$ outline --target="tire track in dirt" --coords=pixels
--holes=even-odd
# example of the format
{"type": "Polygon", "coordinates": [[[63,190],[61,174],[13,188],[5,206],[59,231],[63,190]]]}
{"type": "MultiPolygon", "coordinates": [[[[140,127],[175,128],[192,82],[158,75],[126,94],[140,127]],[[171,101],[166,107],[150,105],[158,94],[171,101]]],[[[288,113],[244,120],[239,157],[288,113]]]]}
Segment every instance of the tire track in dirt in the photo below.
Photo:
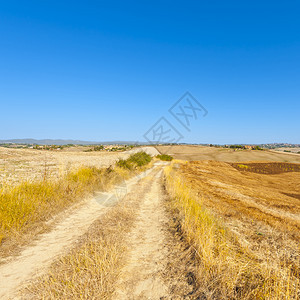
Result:
{"type": "Polygon", "coordinates": [[[141,208],[134,228],[128,236],[128,245],[129,251],[126,264],[121,273],[120,279],[116,285],[116,291],[113,299],[119,300],[132,299],[183,299],[173,294],[173,277],[171,273],[166,278],[166,270],[169,263],[169,259],[171,252],[170,242],[168,232],[168,217],[165,210],[164,201],[165,200],[161,182],[162,178],[162,170],[160,170],[149,180],[152,180],[151,188],[141,200],[141,208]]]}

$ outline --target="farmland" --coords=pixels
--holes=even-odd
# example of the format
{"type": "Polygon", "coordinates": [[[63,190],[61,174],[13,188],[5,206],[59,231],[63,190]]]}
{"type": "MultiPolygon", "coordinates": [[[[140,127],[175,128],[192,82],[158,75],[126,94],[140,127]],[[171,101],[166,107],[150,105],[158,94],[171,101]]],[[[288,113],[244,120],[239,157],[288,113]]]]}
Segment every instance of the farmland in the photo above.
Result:
{"type": "Polygon", "coordinates": [[[118,160],[118,158],[124,158],[129,155],[124,152],[100,152],[96,151],[86,152],[86,147],[75,147],[60,151],[46,151],[31,149],[16,149],[0,147],[0,185],[15,185],[23,181],[29,181],[33,182],[37,180],[44,180],[45,178],[55,180],[63,176],[72,170],[75,170],[83,166],[101,168],[110,166],[118,160]]]}
{"type": "Polygon", "coordinates": [[[279,162],[300,163],[300,155],[288,153],[271,151],[269,150],[262,151],[252,150],[237,150],[228,148],[218,147],[211,147],[191,145],[176,145],[172,146],[157,146],[156,148],[162,153],[171,154],[174,158],[178,159],[191,161],[196,160],[211,160],[227,162],[258,161],[270,161],[279,162]]]}
{"type": "Polygon", "coordinates": [[[260,162],[250,163],[231,163],[204,160],[187,162],[178,161],[173,167],[167,181],[170,194],[176,197],[173,204],[177,211],[181,211],[178,218],[183,230],[183,234],[189,243],[198,251],[198,266],[195,272],[201,293],[207,295],[212,293],[215,298],[225,298],[229,296],[234,298],[243,299],[263,298],[282,299],[289,297],[293,299],[298,297],[300,264],[299,259],[300,219],[300,205],[299,201],[300,191],[300,169],[298,164],[260,162]]]}
{"type": "Polygon", "coordinates": [[[240,171],[252,172],[262,174],[279,174],[287,172],[300,172],[300,164],[286,163],[275,162],[271,163],[265,163],[259,162],[261,163],[245,163],[241,164],[237,163],[232,163],[231,165],[235,168],[240,171]]]}

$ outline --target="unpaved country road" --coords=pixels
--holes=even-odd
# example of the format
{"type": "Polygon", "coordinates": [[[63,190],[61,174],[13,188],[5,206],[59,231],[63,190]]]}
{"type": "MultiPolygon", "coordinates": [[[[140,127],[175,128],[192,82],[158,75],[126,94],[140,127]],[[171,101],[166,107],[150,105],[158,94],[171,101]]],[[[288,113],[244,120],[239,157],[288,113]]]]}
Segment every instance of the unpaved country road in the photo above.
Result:
{"type": "Polygon", "coordinates": [[[125,188],[127,193],[138,187],[138,181],[149,174],[153,170],[150,169],[145,172],[129,180],[124,184],[110,193],[100,193],[94,198],[90,199],[87,203],[80,207],[74,212],[54,227],[52,231],[42,235],[36,240],[34,245],[27,247],[19,256],[6,259],[8,262],[0,266],[0,299],[15,299],[17,292],[25,282],[39,275],[43,274],[54,260],[54,259],[63,254],[70,249],[73,243],[82,235],[87,231],[89,226],[104,213],[111,206],[118,200],[115,194],[120,194],[125,188]]]}
{"type": "Polygon", "coordinates": [[[121,279],[117,284],[115,299],[167,299],[171,298],[168,285],[163,279],[163,274],[168,258],[168,249],[166,246],[165,228],[166,218],[162,203],[163,199],[161,183],[162,173],[162,168],[155,173],[151,179],[151,184],[150,189],[143,197],[138,218],[134,228],[128,237],[128,244],[130,251],[128,257],[127,263],[122,272],[121,279]]]}

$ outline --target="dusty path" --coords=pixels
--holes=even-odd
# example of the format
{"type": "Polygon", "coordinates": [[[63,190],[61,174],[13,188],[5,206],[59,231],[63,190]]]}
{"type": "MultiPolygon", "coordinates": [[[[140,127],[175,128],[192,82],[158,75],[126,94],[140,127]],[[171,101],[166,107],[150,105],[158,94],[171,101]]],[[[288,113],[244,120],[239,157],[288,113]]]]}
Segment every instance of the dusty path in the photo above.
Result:
{"type": "Polygon", "coordinates": [[[56,257],[65,253],[80,236],[85,233],[90,225],[104,213],[111,206],[118,200],[116,196],[125,192],[129,192],[133,189],[138,188],[138,181],[150,173],[151,169],[127,181],[126,184],[115,189],[115,192],[107,193],[100,193],[94,198],[89,200],[86,204],[82,206],[66,218],[60,223],[55,226],[51,232],[41,235],[34,245],[27,248],[17,257],[8,260],[9,262],[0,266],[0,299],[15,299],[15,296],[22,284],[36,276],[43,274],[56,257]]]}
{"type": "Polygon", "coordinates": [[[165,233],[165,229],[166,218],[163,206],[163,197],[161,183],[162,169],[151,178],[152,183],[151,188],[141,201],[141,208],[136,225],[128,238],[128,247],[130,250],[127,263],[121,275],[121,279],[117,284],[115,299],[171,299],[169,286],[163,278],[163,274],[168,260],[168,250],[165,233]]]}

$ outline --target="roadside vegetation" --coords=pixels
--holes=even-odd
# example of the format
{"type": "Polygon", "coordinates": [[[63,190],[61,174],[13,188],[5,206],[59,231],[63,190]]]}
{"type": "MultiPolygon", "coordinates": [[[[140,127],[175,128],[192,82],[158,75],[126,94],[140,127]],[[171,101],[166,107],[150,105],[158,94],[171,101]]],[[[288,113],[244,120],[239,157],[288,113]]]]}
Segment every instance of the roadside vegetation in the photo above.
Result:
{"type": "Polygon", "coordinates": [[[156,157],[161,160],[164,161],[172,161],[173,159],[173,157],[169,155],[165,154],[160,154],[162,155],[157,155],[156,157]]]}
{"type": "Polygon", "coordinates": [[[16,186],[12,186],[4,185],[0,190],[0,256],[5,255],[18,245],[22,244],[39,232],[45,230],[45,222],[62,210],[77,202],[90,194],[96,190],[108,190],[114,185],[142,170],[144,166],[151,161],[151,156],[142,152],[131,156],[128,160],[124,160],[124,164],[132,164],[136,167],[130,169],[122,167],[118,162],[114,168],[111,167],[102,169],[91,167],[82,167],[74,171],[70,171],[67,175],[56,181],[48,180],[45,177],[43,181],[29,182],[24,182],[16,186]]]}
{"type": "Polygon", "coordinates": [[[117,163],[116,164],[118,167],[129,170],[133,170],[146,165],[150,163],[151,159],[151,156],[145,152],[140,152],[133,154],[127,159],[119,159],[117,163]]]}
{"type": "MultiPolygon", "coordinates": [[[[275,223],[274,231],[270,227],[264,227],[254,218],[258,215],[247,215],[246,209],[236,214],[229,207],[229,202],[217,197],[216,202],[210,203],[214,199],[216,186],[207,193],[198,177],[202,178],[201,174],[208,174],[212,173],[213,168],[200,169],[205,167],[206,163],[195,163],[189,168],[188,163],[184,173],[181,169],[184,163],[177,161],[165,169],[166,183],[166,188],[170,196],[169,207],[177,223],[177,230],[187,245],[191,248],[193,265],[193,277],[195,281],[196,288],[194,296],[200,299],[298,299],[300,286],[299,275],[299,260],[292,261],[298,251],[292,234],[285,247],[283,238],[288,238],[288,231],[282,235],[278,235],[275,223]],[[250,217],[253,219],[244,227],[242,223],[250,217]],[[241,231],[237,232],[237,226],[241,227],[241,231]],[[231,218],[229,223],[225,223],[226,219],[231,218]],[[284,249],[289,246],[294,249],[284,249]],[[274,246],[276,250],[269,249],[274,246]]],[[[238,206],[237,201],[233,201],[233,209],[238,206]]],[[[220,176],[229,176],[222,172],[218,169],[220,176]]],[[[228,185],[219,185],[225,189],[228,185]]],[[[259,177],[267,175],[254,174],[259,177]]],[[[213,184],[217,183],[214,176],[213,184]]],[[[295,229],[285,227],[290,231],[295,229]]]]}

